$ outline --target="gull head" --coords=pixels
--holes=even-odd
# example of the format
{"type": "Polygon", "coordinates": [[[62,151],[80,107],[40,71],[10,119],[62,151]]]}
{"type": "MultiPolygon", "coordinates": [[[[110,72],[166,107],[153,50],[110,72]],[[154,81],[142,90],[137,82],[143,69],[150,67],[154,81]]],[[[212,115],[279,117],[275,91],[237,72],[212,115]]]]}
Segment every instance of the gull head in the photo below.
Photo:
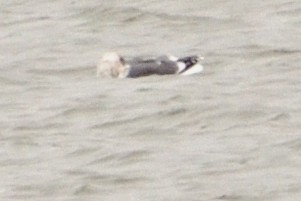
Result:
{"type": "Polygon", "coordinates": [[[122,78],[126,76],[127,68],[127,67],[123,58],[115,52],[107,52],[109,53],[105,53],[99,61],[97,65],[97,77],[105,77],[118,78],[122,78]]]}

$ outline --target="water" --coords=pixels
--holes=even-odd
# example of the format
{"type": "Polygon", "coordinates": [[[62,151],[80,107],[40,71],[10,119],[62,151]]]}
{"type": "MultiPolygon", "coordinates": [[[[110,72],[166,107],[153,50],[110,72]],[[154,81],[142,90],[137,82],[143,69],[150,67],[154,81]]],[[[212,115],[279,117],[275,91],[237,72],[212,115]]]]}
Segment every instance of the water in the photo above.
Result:
{"type": "Polygon", "coordinates": [[[139,1],[135,0],[113,1],[41,1],[37,0],[29,1],[12,0],[1,3],[0,10],[0,62],[0,95],[0,200],[126,200],[137,201],[152,200],[161,201],[238,200],[242,201],[265,200],[299,200],[301,196],[301,123],[300,67],[301,61],[301,4],[298,0],[236,1],[209,0],[195,1],[139,1]],[[205,74],[188,77],[174,76],[155,76],[138,79],[112,80],[95,79],[96,63],[104,51],[116,50],[123,55],[130,57],[138,55],[154,55],[169,53],[177,55],[202,54],[205,58],[205,74]]]}

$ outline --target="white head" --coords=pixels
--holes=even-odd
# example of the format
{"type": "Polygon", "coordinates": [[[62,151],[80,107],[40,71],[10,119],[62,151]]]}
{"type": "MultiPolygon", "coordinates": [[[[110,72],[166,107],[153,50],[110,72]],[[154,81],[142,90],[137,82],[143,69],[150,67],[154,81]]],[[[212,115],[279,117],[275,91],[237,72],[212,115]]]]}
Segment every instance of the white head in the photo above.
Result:
{"type": "Polygon", "coordinates": [[[105,53],[100,60],[97,65],[97,77],[110,77],[117,78],[115,77],[121,78],[125,77],[127,72],[127,70],[124,59],[114,52],[107,52],[109,53],[105,53]]]}

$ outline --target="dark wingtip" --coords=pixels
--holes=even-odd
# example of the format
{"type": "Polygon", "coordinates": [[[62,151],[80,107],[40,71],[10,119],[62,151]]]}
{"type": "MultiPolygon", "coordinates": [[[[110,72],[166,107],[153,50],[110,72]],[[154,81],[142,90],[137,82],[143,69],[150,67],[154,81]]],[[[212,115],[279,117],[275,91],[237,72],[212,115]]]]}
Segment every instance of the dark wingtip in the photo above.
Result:
{"type": "Polygon", "coordinates": [[[197,56],[187,56],[189,57],[184,57],[177,60],[180,62],[181,62],[185,63],[186,67],[188,67],[192,66],[197,63],[198,63],[199,59],[199,57],[197,56]]]}
{"type": "Polygon", "coordinates": [[[195,55],[191,56],[189,56],[181,58],[178,59],[178,62],[180,62],[184,63],[186,67],[179,73],[182,73],[186,71],[192,67],[200,61],[204,59],[203,57],[195,55]]]}

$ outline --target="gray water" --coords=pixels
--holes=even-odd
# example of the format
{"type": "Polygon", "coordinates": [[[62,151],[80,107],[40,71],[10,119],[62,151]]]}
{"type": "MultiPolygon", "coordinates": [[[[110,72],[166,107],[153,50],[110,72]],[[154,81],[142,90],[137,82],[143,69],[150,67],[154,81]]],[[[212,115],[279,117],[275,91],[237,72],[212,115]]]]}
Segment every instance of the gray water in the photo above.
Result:
{"type": "Polygon", "coordinates": [[[301,197],[301,65],[301,4],[299,0],[241,0],[159,1],[118,0],[113,1],[41,0],[3,0],[0,4],[0,93],[0,200],[50,200],[177,201],[260,201],[264,200],[283,201],[299,201],[301,197]],[[97,79],[95,65],[103,53],[112,49],[125,56],[172,54],[179,56],[197,54],[205,56],[203,74],[191,76],[154,76],[137,79],[97,79]]]}

